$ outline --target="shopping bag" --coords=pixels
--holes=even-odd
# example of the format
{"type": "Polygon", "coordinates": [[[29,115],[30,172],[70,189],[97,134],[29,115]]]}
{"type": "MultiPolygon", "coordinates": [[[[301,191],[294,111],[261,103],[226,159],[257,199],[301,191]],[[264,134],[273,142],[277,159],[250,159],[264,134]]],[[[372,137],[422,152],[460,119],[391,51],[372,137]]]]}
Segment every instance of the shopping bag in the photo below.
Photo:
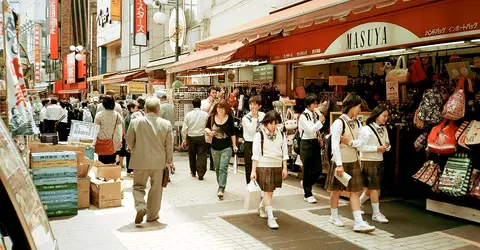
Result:
{"type": "Polygon", "coordinates": [[[255,209],[259,207],[261,199],[261,190],[256,180],[251,180],[249,184],[247,186],[247,191],[245,195],[244,204],[244,208],[248,210],[255,209]]]}
{"type": "Polygon", "coordinates": [[[233,166],[233,173],[237,174],[238,172],[237,156],[237,154],[234,155],[233,166]]]}
{"type": "Polygon", "coordinates": [[[446,194],[453,196],[465,196],[468,192],[469,185],[470,179],[472,172],[472,163],[470,158],[465,154],[458,154],[458,153],[454,156],[449,158],[440,179],[439,187],[440,191],[446,194]]]}

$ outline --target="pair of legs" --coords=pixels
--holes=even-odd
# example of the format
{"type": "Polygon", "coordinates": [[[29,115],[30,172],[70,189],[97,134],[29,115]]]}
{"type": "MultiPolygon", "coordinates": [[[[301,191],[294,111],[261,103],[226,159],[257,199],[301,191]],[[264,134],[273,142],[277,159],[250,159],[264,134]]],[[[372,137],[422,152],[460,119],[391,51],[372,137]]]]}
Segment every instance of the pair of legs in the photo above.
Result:
{"type": "Polygon", "coordinates": [[[219,186],[217,194],[220,200],[223,200],[224,193],[226,186],[228,174],[228,167],[232,156],[232,152],[233,152],[231,147],[221,150],[217,150],[213,149],[211,150],[213,158],[214,165],[215,171],[216,169],[217,182],[219,186]]]}
{"type": "Polygon", "coordinates": [[[384,165],[383,162],[367,161],[362,161],[362,165],[363,167],[362,171],[364,182],[364,186],[368,188],[364,191],[360,197],[360,203],[362,204],[370,198],[373,212],[372,216],[372,220],[377,221],[383,223],[389,223],[388,219],[380,212],[379,205],[379,197],[380,193],[381,183],[383,176],[384,165]]]}
{"type": "Polygon", "coordinates": [[[304,200],[310,203],[315,203],[316,199],[313,197],[312,188],[320,176],[322,167],[321,157],[319,156],[320,150],[320,146],[317,139],[311,140],[302,140],[301,143],[300,154],[303,165],[303,171],[304,173],[303,178],[304,200]]]}
{"type": "Polygon", "coordinates": [[[205,136],[201,136],[197,137],[187,137],[188,142],[189,164],[192,176],[194,176],[194,178],[198,172],[198,177],[201,181],[206,173],[207,151],[207,145],[205,141],[205,136]]]}
{"type": "Polygon", "coordinates": [[[252,158],[252,152],[253,142],[247,142],[247,140],[244,144],[244,154],[245,170],[246,184],[250,183],[251,179],[250,179],[252,168],[252,161],[251,156],[252,158]]]}
{"type": "Polygon", "coordinates": [[[262,218],[266,218],[268,219],[267,224],[268,227],[272,229],[278,229],[279,225],[277,224],[276,219],[273,215],[273,209],[272,204],[273,196],[273,192],[264,192],[262,199],[260,203],[259,212],[260,217],[262,218]]]}
{"type": "Polygon", "coordinates": [[[210,161],[210,169],[211,171],[215,171],[215,167],[213,157],[212,151],[211,144],[207,144],[207,149],[210,161]]]}
{"type": "Polygon", "coordinates": [[[137,214],[135,221],[138,224],[142,222],[145,215],[147,216],[147,222],[157,221],[159,217],[159,211],[161,207],[161,203],[163,191],[162,185],[164,169],[136,169],[134,179],[133,189],[132,193],[135,201],[135,207],[137,214]],[[148,194],[148,199],[145,203],[145,191],[147,184],[148,179],[150,179],[151,187],[148,194]]]}

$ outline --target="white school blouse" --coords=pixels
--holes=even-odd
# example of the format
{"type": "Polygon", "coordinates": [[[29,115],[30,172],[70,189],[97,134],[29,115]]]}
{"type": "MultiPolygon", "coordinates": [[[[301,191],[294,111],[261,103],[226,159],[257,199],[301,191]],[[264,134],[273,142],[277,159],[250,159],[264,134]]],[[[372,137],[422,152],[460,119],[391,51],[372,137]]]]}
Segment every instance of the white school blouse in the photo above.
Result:
{"type": "Polygon", "coordinates": [[[260,131],[255,134],[253,142],[252,151],[252,160],[258,161],[258,167],[282,167],[283,160],[288,160],[289,158],[288,152],[287,139],[285,135],[283,137],[280,131],[276,130],[276,137],[273,141],[268,138],[266,132],[264,132],[263,126],[260,131]],[[261,148],[261,137],[260,133],[264,133],[263,156],[261,148]]]}
{"type": "MultiPolygon", "coordinates": [[[[359,148],[360,152],[360,157],[362,161],[383,161],[383,154],[378,151],[378,146],[385,146],[387,142],[390,143],[387,130],[385,126],[380,126],[374,122],[371,124],[377,131],[379,138],[383,145],[380,145],[377,138],[375,134],[369,126],[364,126],[361,130],[360,135],[361,141],[365,141],[365,145],[359,148]]],[[[385,150],[390,152],[391,145],[385,150]]]]}

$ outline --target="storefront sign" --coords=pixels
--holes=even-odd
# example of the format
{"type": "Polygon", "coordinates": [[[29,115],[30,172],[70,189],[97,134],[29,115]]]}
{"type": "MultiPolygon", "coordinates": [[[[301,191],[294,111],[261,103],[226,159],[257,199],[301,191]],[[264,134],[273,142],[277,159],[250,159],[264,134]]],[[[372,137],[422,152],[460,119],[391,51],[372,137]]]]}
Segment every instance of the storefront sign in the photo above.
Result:
{"type": "Polygon", "coordinates": [[[105,93],[110,90],[111,91],[112,91],[119,94],[121,93],[121,86],[118,86],[110,84],[106,84],[105,86],[104,84],[104,93],[105,93]]]}
{"type": "Polygon", "coordinates": [[[68,84],[77,82],[76,81],[75,66],[75,52],[70,52],[72,53],[67,54],[66,65],[67,63],[67,82],[68,84]]]}
{"type": "Polygon", "coordinates": [[[147,7],[143,0],[135,0],[134,8],[135,12],[134,23],[134,45],[137,46],[147,46],[147,7]]]}
{"type": "Polygon", "coordinates": [[[468,36],[472,37],[480,35],[480,17],[475,10],[480,9],[480,1],[459,0],[454,3],[450,1],[439,1],[404,10],[376,16],[356,21],[283,38],[272,41],[270,45],[270,60],[276,63],[294,61],[313,60],[321,58],[329,58],[346,54],[355,54],[366,52],[376,51],[428,43],[454,41],[456,37],[468,36]],[[463,13],[454,17],[450,13],[463,13]]]}
{"type": "Polygon", "coordinates": [[[95,144],[96,139],[100,128],[100,126],[94,123],[73,120],[72,123],[69,136],[69,141],[79,141],[88,143],[95,144]]]}
{"type": "Polygon", "coordinates": [[[392,103],[398,103],[399,101],[399,87],[398,82],[394,81],[395,82],[386,82],[386,99],[392,103]]]}
{"type": "Polygon", "coordinates": [[[268,64],[270,65],[255,66],[253,69],[253,80],[256,81],[274,81],[274,65],[272,65],[268,64]]]}
{"type": "Polygon", "coordinates": [[[49,17],[50,18],[49,23],[50,52],[50,59],[55,60],[59,59],[58,46],[58,0],[50,0],[49,17]]]}
{"type": "Polygon", "coordinates": [[[332,86],[346,86],[348,83],[348,77],[346,76],[329,76],[329,85],[332,86]]]}
{"type": "Polygon", "coordinates": [[[119,0],[111,0],[111,20],[114,21],[121,21],[121,1],[119,0]]]}
{"type": "Polygon", "coordinates": [[[97,36],[97,46],[101,46],[105,45],[120,39],[121,37],[121,22],[114,19],[114,15],[117,15],[112,10],[116,8],[114,3],[118,0],[97,0],[97,18],[96,16],[97,31],[96,38],[97,36]]]}
{"type": "Polygon", "coordinates": [[[40,76],[40,60],[41,62],[40,53],[40,44],[41,28],[40,24],[35,24],[34,33],[34,79],[35,83],[39,83],[41,81],[40,76]]]}
{"type": "Polygon", "coordinates": [[[145,93],[145,83],[143,82],[135,82],[131,81],[133,82],[128,83],[128,93],[133,94],[141,94],[145,93]]]}
{"type": "MultiPolygon", "coordinates": [[[[177,19],[176,14],[176,10],[177,9],[173,8],[170,16],[169,25],[169,30],[170,44],[173,51],[176,51],[175,47],[176,45],[177,34],[176,19],[177,19]]],[[[178,31],[178,46],[182,48],[184,41],[186,34],[186,20],[184,12],[182,8],[179,9],[178,31]]]]}

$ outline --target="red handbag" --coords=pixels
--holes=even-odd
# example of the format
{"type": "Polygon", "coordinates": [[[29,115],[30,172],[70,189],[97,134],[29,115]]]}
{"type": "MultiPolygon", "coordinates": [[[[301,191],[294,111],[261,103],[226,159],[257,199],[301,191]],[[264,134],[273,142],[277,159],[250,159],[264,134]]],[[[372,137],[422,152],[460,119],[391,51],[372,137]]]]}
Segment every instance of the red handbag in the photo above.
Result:
{"type": "Polygon", "coordinates": [[[114,142],[113,140],[116,128],[116,127],[118,120],[118,116],[117,118],[114,127],[114,129],[111,138],[105,139],[103,139],[97,138],[95,145],[95,153],[98,155],[113,155],[115,152],[114,146],[114,142]]]}
{"type": "Polygon", "coordinates": [[[438,154],[452,154],[456,152],[457,146],[457,142],[455,138],[455,134],[458,129],[455,125],[453,121],[449,121],[444,119],[442,123],[434,127],[431,131],[428,137],[428,148],[430,152],[438,154]]]}
{"type": "Polygon", "coordinates": [[[450,96],[447,102],[444,106],[443,110],[442,115],[445,119],[454,120],[458,120],[464,117],[465,113],[465,106],[466,99],[464,91],[464,86],[465,78],[462,77],[459,81],[457,87],[456,91],[450,96]]]}
{"type": "Polygon", "coordinates": [[[422,60],[421,58],[417,56],[414,63],[410,66],[411,75],[411,79],[412,83],[417,83],[427,79],[427,76],[424,69],[422,60]]]}

